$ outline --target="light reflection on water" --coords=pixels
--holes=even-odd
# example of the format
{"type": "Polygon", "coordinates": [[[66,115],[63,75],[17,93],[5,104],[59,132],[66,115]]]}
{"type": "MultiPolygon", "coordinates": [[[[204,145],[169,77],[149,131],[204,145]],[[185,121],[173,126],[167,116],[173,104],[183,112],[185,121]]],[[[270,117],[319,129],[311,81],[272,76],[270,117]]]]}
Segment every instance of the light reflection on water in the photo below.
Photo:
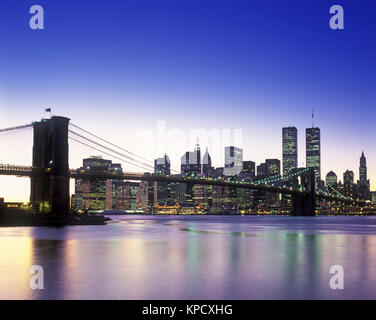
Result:
{"type": "Polygon", "coordinates": [[[0,228],[0,299],[233,299],[376,299],[376,217],[321,217],[307,218],[285,217],[188,217],[180,216],[156,217],[114,216],[115,221],[105,226],[80,226],[57,228],[34,227],[26,228],[0,228]],[[342,265],[345,271],[345,290],[331,290],[329,286],[329,270],[332,265],[342,265]],[[31,290],[28,285],[30,277],[29,268],[36,264],[43,266],[45,278],[45,290],[31,290]]]}

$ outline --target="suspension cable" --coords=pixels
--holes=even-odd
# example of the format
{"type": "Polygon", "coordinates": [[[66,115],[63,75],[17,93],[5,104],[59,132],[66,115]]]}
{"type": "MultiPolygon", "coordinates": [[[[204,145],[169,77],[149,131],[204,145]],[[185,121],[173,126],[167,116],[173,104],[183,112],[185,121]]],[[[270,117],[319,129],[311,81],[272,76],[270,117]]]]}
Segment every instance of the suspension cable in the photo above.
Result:
{"type": "Polygon", "coordinates": [[[148,168],[144,167],[140,165],[135,164],[121,158],[115,156],[111,154],[99,149],[89,145],[90,144],[87,144],[74,138],[69,136],[69,140],[70,139],[76,142],[86,146],[90,148],[100,152],[109,156],[116,159],[129,164],[133,166],[134,166],[147,170],[151,170],[148,168]]]}
{"type": "Polygon", "coordinates": [[[32,122],[31,124],[29,124],[18,126],[8,128],[0,129],[0,133],[2,132],[6,132],[15,130],[27,128],[33,126],[32,122]]]}
{"type": "Polygon", "coordinates": [[[149,162],[153,162],[147,159],[137,155],[125,149],[110,142],[109,141],[102,138],[80,127],[72,123],[69,124],[84,132],[104,142],[109,144],[110,145],[128,153],[143,160],[149,162]]]}
{"type": "Polygon", "coordinates": [[[69,130],[69,132],[77,136],[103,148],[109,151],[127,159],[133,161],[142,165],[143,166],[148,167],[148,171],[149,170],[153,169],[153,166],[150,165],[137,160],[133,158],[123,154],[111,148],[105,146],[95,141],[77,133],[71,130],[69,130]]]}
{"type": "MultiPolygon", "coordinates": [[[[116,150],[108,148],[102,145],[75,132],[70,130],[70,132],[71,132],[89,141],[114,152],[133,161],[138,162],[145,166],[149,166],[154,172],[154,162],[147,159],[137,155],[134,153],[123,148],[108,141],[72,123],[70,123],[70,125],[94,137],[112,146],[128,153],[147,162],[151,163],[152,164],[145,163],[137,159],[128,156],[118,152],[116,150]]],[[[170,169],[172,172],[179,173],[179,171],[172,169],[170,169]]]]}

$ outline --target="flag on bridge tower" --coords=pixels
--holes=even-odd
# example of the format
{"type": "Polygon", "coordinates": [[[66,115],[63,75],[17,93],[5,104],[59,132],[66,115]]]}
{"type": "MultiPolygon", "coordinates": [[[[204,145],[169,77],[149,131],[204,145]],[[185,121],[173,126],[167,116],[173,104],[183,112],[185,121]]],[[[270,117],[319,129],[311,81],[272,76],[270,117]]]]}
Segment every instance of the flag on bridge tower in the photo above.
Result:
{"type": "Polygon", "coordinates": [[[46,107],[45,112],[48,112],[50,116],[50,119],[52,117],[52,113],[50,112],[52,112],[52,108],[50,107],[48,108],[47,109],[46,107]]]}

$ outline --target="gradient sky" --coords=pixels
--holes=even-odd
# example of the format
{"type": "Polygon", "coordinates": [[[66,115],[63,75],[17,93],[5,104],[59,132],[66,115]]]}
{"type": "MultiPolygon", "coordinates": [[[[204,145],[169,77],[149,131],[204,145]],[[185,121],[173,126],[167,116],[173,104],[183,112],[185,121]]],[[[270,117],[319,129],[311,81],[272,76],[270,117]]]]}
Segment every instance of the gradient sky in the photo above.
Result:
{"type": "MultiPolygon", "coordinates": [[[[45,116],[44,109],[51,106],[54,114],[68,116],[73,122],[149,159],[159,156],[168,151],[160,142],[136,139],[144,129],[156,134],[157,121],[165,121],[167,131],[176,128],[188,134],[190,129],[242,129],[244,159],[262,162],[267,158],[281,158],[281,127],[293,125],[299,129],[299,166],[305,163],[305,128],[311,126],[311,108],[315,109],[315,124],[321,128],[322,148],[322,177],[331,169],[341,178],[346,169],[353,170],[357,179],[360,153],[363,149],[367,158],[372,190],[376,189],[375,107],[376,103],[376,4],[374,0],[345,1],[331,0],[246,1],[170,0],[105,1],[41,0],[36,1],[4,0],[0,11],[0,128],[27,123],[45,116]],[[343,5],[345,13],[345,30],[329,29],[329,7],[335,4],[343,5]],[[35,4],[43,5],[45,13],[45,30],[29,29],[29,8],[35,4]]],[[[13,134],[0,134],[0,163],[31,164],[31,129],[13,134]]],[[[27,179],[0,177],[0,197],[5,196],[6,200],[27,200],[29,192],[27,179]]],[[[70,167],[79,167],[83,157],[98,153],[76,146],[71,145],[70,167]]],[[[215,166],[223,166],[223,141],[208,144],[215,166]]],[[[169,153],[174,168],[178,170],[181,149],[169,153]]],[[[193,149],[194,141],[186,140],[182,149],[193,149]]],[[[124,165],[126,170],[136,170],[124,165]]],[[[200,147],[205,148],[205,140],[200,147]]]]}

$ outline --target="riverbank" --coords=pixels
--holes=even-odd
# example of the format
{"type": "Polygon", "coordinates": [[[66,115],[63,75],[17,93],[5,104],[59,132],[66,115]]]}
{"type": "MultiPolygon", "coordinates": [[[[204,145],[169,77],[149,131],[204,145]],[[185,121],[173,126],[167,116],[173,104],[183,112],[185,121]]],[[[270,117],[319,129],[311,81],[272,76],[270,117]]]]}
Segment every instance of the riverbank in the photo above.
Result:
{"type": "Polygon", "coordinates": [[[40,226],[62,226],[85,225],[105,225],[107,221],[109,221],[112,219],[100,215],[84,214],[70,213],[65,215],[47,214],[38,214],[28,211],[16,208],[4,208],[0,210],[0,227],[29,227],[40,226]]]}

